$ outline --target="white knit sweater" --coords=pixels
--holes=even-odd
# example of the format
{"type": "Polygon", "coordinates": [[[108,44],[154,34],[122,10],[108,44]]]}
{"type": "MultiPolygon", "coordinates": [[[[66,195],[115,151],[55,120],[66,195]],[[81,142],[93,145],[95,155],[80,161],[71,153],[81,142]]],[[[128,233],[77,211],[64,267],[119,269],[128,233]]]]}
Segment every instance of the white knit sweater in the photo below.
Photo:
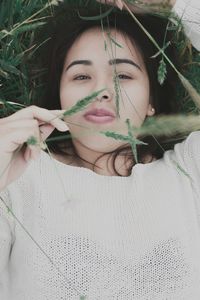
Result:
{"type": "Polygon", "coordinates": [[[182,143],[176,145],[174,151],[167,151],[162,159],[146,164],[138,164],[133,167],[131,176],[125,177],[99,175],[88,169],[66,165],[50,157],[43,151],[38,159],[31,162],[23,175],[0,194],[26,229],[37,243],[35,243],[5,207],[1,205],[0,216],[0,300],[58,300],[79,299],[79,295],[87,295],[90,300],[105,300],[109,299],[128,300],[200,300],[200,135],[200,131],[193,133],[182,143]]]}
{"type": "Polygon", "coordinates": [[[185,32],[190,39],[193,45],[196,49],[200,50],[200,0],[177,0],[175,5],[173,9],[176,13],[181,19],[184,25],[185,32]]]}
{"type": "Polygon", "coordinates": [[[174,151],[167,151],[162,159],[146,164],[138,164],[133,167],[131,176],[127,177],[107,176],[99,175],[86,168],[69,166],[51,158],[43,151],[38,159],[29,163],[28,167],[22,176],[8,186],[0,195],[15,214],[15,218],[0,200],[0,300],[79,300],[81,295],[87,295],[87,300],[200,300],[200,132],[194,132],[182,143],[176,145],[174,151]]]}

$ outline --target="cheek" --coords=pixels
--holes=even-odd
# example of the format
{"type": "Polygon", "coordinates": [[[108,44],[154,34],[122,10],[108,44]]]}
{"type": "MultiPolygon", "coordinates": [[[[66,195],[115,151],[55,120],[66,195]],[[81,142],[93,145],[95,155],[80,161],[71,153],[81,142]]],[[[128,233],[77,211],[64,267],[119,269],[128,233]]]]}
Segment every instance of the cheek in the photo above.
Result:
{"type": "Polygon", "coordinates": [[[124,87],[122,95],[122,99],[120,107],[121,112],[121,116],[124,122],[127,118],[129,118],[132,124],[137,127],[141,126],[146,117],[148,109],[149,101],[150,97],[149,86],[148,81],[142,81],[141,84],[135,83],[134,83],[130,86],[126,88],[124,85],[124,87]]]}
{"type": "Polygon", "coordinates": [[[130,114],[134,114],[137,112],[143,115],[143,112],[147,110],[149,102],[150,95],[149,92],[149,87],[148,85],[144,86],[140,85],[133,85],[128,89],[124,89],[124,91],[122,94],[122,100],[121,109],[124,110],[130,114]]]}
{"type": "Polygon", "coordinates": [[[80,99],[82,94],[80,90],[81,89],[74,88],[69,84],[67,84],[61,83],[60,88],[60,98],[61,108],[64,109],[70,108],[72,106],[80,99]]]}
{"type": "MultiPolygon", "coordinates": [[[[61,109],[68,110],[72,108],[77,102],[88,95],[88,92],[83,90],[83,89],[66,82],[62,82],[60,86],[60,99],[61,109]]],[[[80,126],[76,126],[76,124],[81,124],[82,120],[81,117],[82,113],[82,110],[79,114],[77,111],[77,113],[70,116],[67,116],[63,119],[67,122],[69,122],[68,124],[70,131],[74,133],[75,135],[79,136],[82,130],[80,130],[80,126]]],[[[86,135],[88,135],[88,132],[86,132],[86,135]]]]}
{"type": "Polygon", "coordinates": [[[90,92],[90,87],[89,89],[88,85],[78,85],[75,83],[71,82],[67,82],[61,81],[60,88],[60,98],[61,108],[66,109],[64,108],[69,108],[75,104],[80,100],[87,96],[90,92]]]}

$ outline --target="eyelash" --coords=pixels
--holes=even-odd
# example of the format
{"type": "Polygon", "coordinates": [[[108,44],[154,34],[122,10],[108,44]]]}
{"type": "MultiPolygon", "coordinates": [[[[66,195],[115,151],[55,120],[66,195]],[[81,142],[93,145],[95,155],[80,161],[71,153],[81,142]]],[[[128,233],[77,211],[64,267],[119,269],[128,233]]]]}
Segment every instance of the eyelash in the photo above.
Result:
{"type": "Polygon", "coordinates": [[[118,74],[118,77],[121,76],[125,77],[120,79],[126,79],[124,80],[128,79],[132,79],[133,78],[129,76],[124,74],[118,74]]]}
{"type": "MultiPolygon", "coordinates": [[[[75,79],[72,80],[81,80],[79,81],[90,79],[90,76],[86,75],[79,75],[73,78],[75,79]]],[[[129,76],[124,74],[119,74],[115,77],[119,76],[117,77],[122,76],[124,77],[122,78],[118,78],[121,79],[125,80],[128,79],[126,80],[131,79],[133,78],[129,76]]]]}
{"type": "Polygon", "coordinates": [[[85,75],[79,75],[73,78],[75,79],[72,80],[82,80],[86,79],[91,78],[89,76],[85,75]],[[85,79],[83,79],[83,78],[84,78],[85,79]]]}

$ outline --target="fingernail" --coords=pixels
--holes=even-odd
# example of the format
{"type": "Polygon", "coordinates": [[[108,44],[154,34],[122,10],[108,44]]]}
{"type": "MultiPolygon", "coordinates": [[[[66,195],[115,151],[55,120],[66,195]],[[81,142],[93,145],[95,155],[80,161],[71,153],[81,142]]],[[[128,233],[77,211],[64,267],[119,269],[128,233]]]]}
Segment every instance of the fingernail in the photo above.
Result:
{"type": "Polygon", "coordinates": [[[59,124],[59,130],[65,130],[63,131],[69,130],[68,126],[64,123],[60,123],[62,124],[59,124]]]}

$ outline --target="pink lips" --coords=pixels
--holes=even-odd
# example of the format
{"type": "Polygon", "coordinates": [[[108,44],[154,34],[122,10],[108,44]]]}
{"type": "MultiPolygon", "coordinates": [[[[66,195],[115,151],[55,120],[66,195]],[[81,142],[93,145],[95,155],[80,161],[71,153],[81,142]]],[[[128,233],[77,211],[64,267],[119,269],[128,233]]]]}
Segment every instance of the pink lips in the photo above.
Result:
{"type": "Polygon", "coordinates": [[[115,119],[115,115],[111,112],[107,110],[103,109],[92,109],[84,114],[84,118],[88,121],[95,123],[101,124],[111,122],[115,119]]]}

